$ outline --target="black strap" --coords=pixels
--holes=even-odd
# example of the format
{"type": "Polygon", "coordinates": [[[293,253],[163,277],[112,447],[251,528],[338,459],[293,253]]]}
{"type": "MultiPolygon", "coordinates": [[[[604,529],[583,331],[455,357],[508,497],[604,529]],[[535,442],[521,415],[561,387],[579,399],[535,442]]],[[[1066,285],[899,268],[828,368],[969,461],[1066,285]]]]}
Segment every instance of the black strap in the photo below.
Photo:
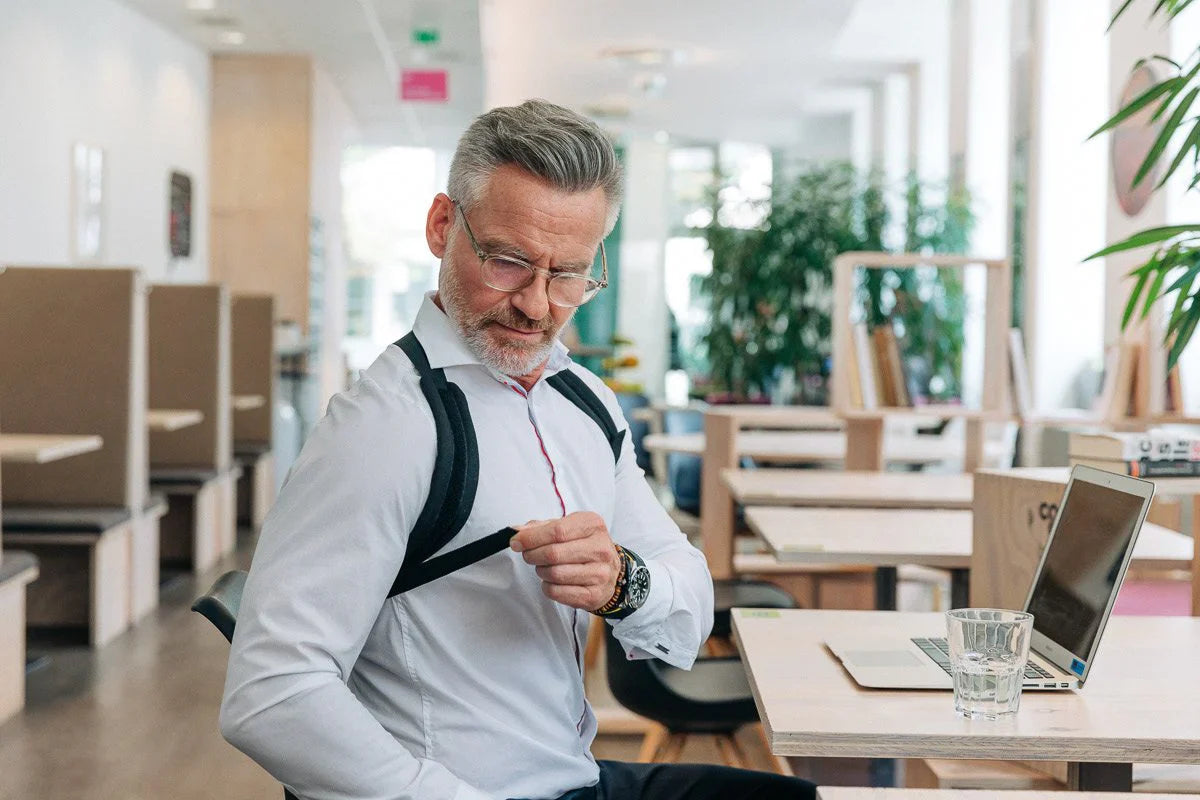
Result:
{"type": "Polygon", "coordinates": [[[514,528],[505,528],[497,532],[472,542],[443,555],[422,562],[403,572],[398,579],[399,587],[393,594],[404,593],[498,553],[508,548],[511,538],[517,534],[514,528]]]}
{"type": "Polygon", "coordinates": [[[599,398],[586,383],[569,369],[564,369],[547,379],[547,382],[588,416],[600,427],[610,444],[615,462],[619,461],[626,430],[618,430],[612,416],[599,398]]]}
{"type": "MultiPolygon", "coordinates": [[[[395,343],[405,352],[419,374],[421,390],[429,405],[435,423],[436,455],[429,495],[410,534],[403,562],[388,594],[389,598],[416,588],[504,550],[516,531],[509,527],[437,557],[430,557],[444,547],[460,532],[471,512],[477,492],[480,466],[477,440],[466,397],[461,388],[446,379],[444,370],[432,368],[424,349],[412,332],[395,343]]],[[[596,423],[609,441],[615,462],[619,460],[626,430],[619,430],[603,403],[584,381],[568,369],[551,376],[547,382],[596,423]]]]}

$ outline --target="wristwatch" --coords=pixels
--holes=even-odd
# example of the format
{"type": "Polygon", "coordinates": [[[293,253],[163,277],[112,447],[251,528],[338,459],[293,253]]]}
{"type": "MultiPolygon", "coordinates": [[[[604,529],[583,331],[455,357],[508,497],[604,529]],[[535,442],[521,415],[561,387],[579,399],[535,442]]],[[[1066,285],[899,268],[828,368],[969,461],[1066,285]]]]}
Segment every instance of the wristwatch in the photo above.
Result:
{"type": "Polygon", "coordinates": [[[650,588],[650,573],[643,560],[635,552],[614,544],[621,561],[621,566],[613,596],[601,607],[593,612],[602,617],[613,619],[623,619],[642,607],[648,596],[650,588]]]}

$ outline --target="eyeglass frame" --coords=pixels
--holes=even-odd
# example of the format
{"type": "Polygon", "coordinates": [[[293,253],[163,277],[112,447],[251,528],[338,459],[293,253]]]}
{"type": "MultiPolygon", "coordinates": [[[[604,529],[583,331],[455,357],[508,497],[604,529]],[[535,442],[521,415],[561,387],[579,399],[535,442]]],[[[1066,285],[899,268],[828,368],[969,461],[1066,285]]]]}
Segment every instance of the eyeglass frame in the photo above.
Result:
{"type": "Polygon", "coordinates": [[[530,273],[530,278],[527,283],[516,289],[504,289],[485,283],[489,288],[508,293],[519,292],[531,285],[538,276],[544,274],[547,278],[547,299],[556,306],[563,308],[580,308],[596,297],[599,291],[608,287],[606,250],[602,239],[599,244],[602,267],[601,279],[597,280],[589,275],[580,276],[595,284],[595,289],[589,297],[577,306],[570,306],[555,302],[549,295],[549,282],[565,273],[555,273],[548,269],[535,267],[522,259],[507,255],[490,254],[483,251],[472,231],[461,204],[451,197],[450,202],[458,212],[473,250],[480,261],[481,272],[485,262],[491,259],[501,259],[525,267],[530,273]]]}

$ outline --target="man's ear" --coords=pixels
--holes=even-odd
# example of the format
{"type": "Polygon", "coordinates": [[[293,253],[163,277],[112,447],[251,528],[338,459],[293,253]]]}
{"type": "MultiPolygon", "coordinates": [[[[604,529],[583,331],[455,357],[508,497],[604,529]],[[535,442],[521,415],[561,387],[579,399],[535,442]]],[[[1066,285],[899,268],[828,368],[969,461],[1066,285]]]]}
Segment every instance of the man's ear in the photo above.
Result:
{"type": "Polygon", "coordinates": [[[427,244],[432,254],[438,258],[443,258],[447,248],[450,232],[455,220],[455,212],[453,203],[445,193],[439,193],[433,200],[427,216],[426,230],[427,244]]]}

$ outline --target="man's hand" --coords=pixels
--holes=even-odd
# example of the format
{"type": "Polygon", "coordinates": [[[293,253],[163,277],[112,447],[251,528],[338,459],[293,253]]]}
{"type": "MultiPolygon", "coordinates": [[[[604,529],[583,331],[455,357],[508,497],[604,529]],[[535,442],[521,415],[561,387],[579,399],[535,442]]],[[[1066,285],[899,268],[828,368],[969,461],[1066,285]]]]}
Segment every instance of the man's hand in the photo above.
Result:
{"type": "Polygon", "coordinates": [[[517,528],[518,534],[512,538],[510,545],[514,551],[521,552],[526,563],[536,566],[537,574],[542,581],[542,591],[549,598],[565,605],[590,612],[602,607],[614,594],[621,562],[602,517],[592,512],[576,512],[559,519],[529,522],[517,528]]]}

